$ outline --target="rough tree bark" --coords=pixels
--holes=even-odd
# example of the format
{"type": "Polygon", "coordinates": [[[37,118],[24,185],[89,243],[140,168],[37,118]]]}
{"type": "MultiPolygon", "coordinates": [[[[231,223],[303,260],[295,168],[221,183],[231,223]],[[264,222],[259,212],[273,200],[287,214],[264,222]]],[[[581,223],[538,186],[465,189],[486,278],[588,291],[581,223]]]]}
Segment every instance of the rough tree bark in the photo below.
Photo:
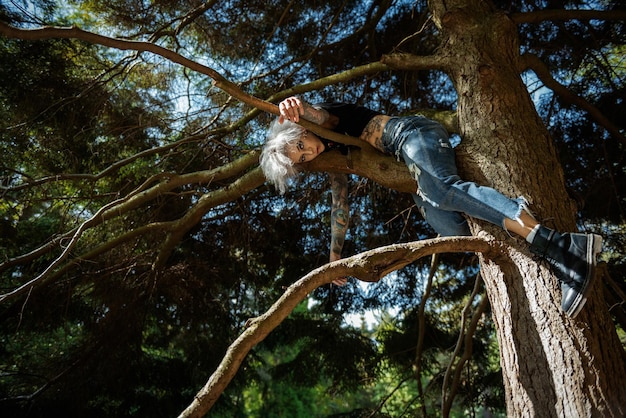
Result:
{"type": "MultiPolygon", "coordinates": [[[[499,228],[472,220],[472,228],[480,243],[502,241],[503,245],[487,257],[481,256],[482,274],[491,304],[501,352],[501,361],[509,416],[617,417],[626,416],[626,359],[597,284],[587,305],[574,321],[560,311],[560,291],[556,280],[543,263],[538,263],[529,255],[525,242],[510,237],[499,228]]],[[[345,78],[382,71],[395,66],[413,70],[437,67],[445,70],[454,82],[458,95],[458,117],[463,143],[459,150],[460,167],[467,178],[492,186],[512,197],[523,195],[529,198],[533,210],[540,219],[552,218],[559,229],[573,231],[575,208],[565,192],[563,177],[549,134],[536,112],[518,73],[529,64],[520,58],[515,24],[505,15],[493,9],[487,1],[479,0],[432,0],[430,6],[435,21],[442,33],[443,41],[437,54],[428,61],[421,57],[417,65],[410,56],[394,57],[351,71],[345,78]]],[[[25,39],[78,38],[115,48],[152,52],[214,78],[218,86],[239,99],[268,112],[275,112],[275,106],[245,94],[212,70],[150,43],[112,39],[71,28],[49,28],[27,31],[0,24],[0,34],[25,39]]],[[[381,179],[381,183],[402,191],[413,191],[414,184],[403,167],[394,163],[393,159],[369,158],[370,149],[353,154],[354,169],[349,169],[339,157],[321,159],[309,169],[354,172],[381,179]],[[392,185],[384,183],[389,177],[397,179],[392,185]],[[371,161],[377,161],[379,166],[371,168],[371,161]]],[[[245,332],[246,345],[261,338],[275,326],[274,318],[266,323],[260,318],[253,322],[250,332],[245,332]]],[[[186,412],[207,411],[206,392],[201,392],[186,412]]],[[[325,271],[326,276],[310,280],[309,284],[314,287],[337,275],[325,271]]],[[[383,270],[372,275],[378,277],[385,274],[392,257],[382,261],[383,270]]],[[[331,268],[351,268],[349,258],[331,268]]],[[[305,293],[297,291],[298,295],[291,295],[290,304],[305,293]]],[[[283,305],[279,317],[287,315],[283,305]]],[[[184,224],[198,222],[193,218],[184,224]]],[[[291,286],[297,289],[302,283],[291,286]]]]}
{"type": "MultiPolygon", "coordinates": [[[[626,415],[626,372],[624,352],[620,344],[606,306],[601,297],[601,281],[597,282],[587,305],[574,321],[560,311],[561,294],[557,281],[542,262],[532,259],[523,241],[509,237],[498,228],[474,221],[472,225],[474,233],[480,236],[491,235],[506,242],[506,256],[494,261],[481,259],[483,277],[491,304],[500,347],[508,416],[619,417],[626,415]]],[[[458,117],[463,143],[461,159],[463,171],[477,181],[490,185],[512,197],[523,195],[529,198],[533,210],[540,220],[551,218],[559,230],[575,230],[575,207],[565,192],[564,179],[549,133],[540,119],[519,74],[524,65],[520,58],[516,27],[507,15],[494,9],[489,2],[478,0],[433,0],[430,5],[434,20],[444,36],[440,52],[448,57],[446,70],[453,81],[458,95],[458,117]]]]}

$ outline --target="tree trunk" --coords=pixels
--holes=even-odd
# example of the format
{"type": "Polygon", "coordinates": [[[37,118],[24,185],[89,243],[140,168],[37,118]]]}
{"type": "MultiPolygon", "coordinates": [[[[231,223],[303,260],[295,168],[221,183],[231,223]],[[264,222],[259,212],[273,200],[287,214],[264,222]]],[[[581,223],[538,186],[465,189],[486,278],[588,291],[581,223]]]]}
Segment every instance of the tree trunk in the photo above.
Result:
{"type": "MultiPolygon", "coordinates": [[[[601,297],[601,280],[597,281],[586,306],[576,319],[570,319],[560,309],[561,287],[544,262],[532,259],[525,241],[510,237],[499,228],[476,221],[471,221],[474,233],[502,240],[506,246],[505,256],[497,260],[481,259],[483,276],[491,304],[499,342],[508,416],[621,417],[626,415],[626,372],[624,352],[618,339],[606,306],[601,297]]],[[[532,209],[538,220],[553,219],[557,229],[571,231],[575,229],[575,208],[565,192],[564,179],[549,133],[540,119],[519,74],[520,61],[516,27],[506,15],[493,9],[489,3],[478,0],[431,1],[434,19],[444,36],[440,52],[448,57],[448,71],[458,94],[458,118],[463,141],[458,154],[460,170],[466,178],[491,186],[511,197],[526,196],[532,209]]]]}

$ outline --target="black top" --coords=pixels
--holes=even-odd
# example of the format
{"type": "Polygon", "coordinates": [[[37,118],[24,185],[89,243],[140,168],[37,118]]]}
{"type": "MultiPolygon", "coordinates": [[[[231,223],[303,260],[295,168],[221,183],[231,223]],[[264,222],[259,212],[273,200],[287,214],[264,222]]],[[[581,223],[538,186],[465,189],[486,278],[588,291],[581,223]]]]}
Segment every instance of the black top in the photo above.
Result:
{"type": "MultiPolygon", "coordinates": [[[[336,127],[332,130],[337,133],[344,134],[355,137],[360,137],[363,131],[372,118],[380,114],[368,108],[352,104],[338,103],[321,103],[316,106],[324,109],[334,116],[338,117],[339,121],[336,127]]],[[[324,138],[320,138],[325,146],[325,152],[334,149],[339,149],[341,153],[345,155],[349,148],[345,145],[335,143],[324,138]]]]}

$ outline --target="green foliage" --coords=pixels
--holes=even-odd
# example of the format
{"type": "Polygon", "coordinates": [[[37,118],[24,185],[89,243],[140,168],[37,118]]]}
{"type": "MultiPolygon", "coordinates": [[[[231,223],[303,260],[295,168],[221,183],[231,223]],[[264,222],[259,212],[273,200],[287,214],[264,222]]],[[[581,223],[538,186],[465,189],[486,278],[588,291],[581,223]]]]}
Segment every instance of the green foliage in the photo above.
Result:
{"type": "MultiPolygon", "coordinates": [[[[327,261],[329,194],[325,175],[302,176],[287,197],[265,186],[204,212],[161,266],[155,263],[168,234],[158,229],[134,235],[144,227],[179,219],[190,213],[201,199],[230,185],[230,179],[190,183],[170,190],[87,231],[46,284],[2,304],[0,316],[0,408],[9,416],[175,416],[188,405],[248,321],[266,311],[291,283],[327,261]]],[[[234,131],[230,130],[249,110],[212,86],[208,78],[146,53],[123,52],[69,40],[21,41],[1,37],[0,52],[0,263],[22,256],[81,225],[108,203],[177,176],[222,167],[261,145],[270,116],[262,115],[234,131]]],[[[442,385],[460,330],[460,316],[476,279],[476,258],[463,255],[443,255],[421,329],[418,316],[430,260],[421,260],[376,284],[361,288],[353,279],[345,288],[322,286],[248,356],[242,367],[209,415],[219,417],[391,417],[440,414],[442,385]],[[378,312],[375,325],[352,326],[343,319],[364,314],[378,312]],[[416,377],[418,333],[426,335],[416,377]]],[[[98,33],[135,40],[152,41],[212,67],[247,91],[264,98],[285,89],[377,60],[393,50],[428,55],[440,42],[424,1],[268,2],[220,1],[204,11],[202,2],[92,0],[81,2],[15,2],[0,6],[0,19],[20,27],[75,24],[98,33]]],[[[580,226],[604,232],[608,270],[624,291],[625,146],[584,112],[550,93],[536,97],[539,112],[554,136],[571,193],[580,204],[580,226]]],[[[536,53],[549,64],[557,79],[590,102],[624,133],[624,22],[573,21],[520,25],[521,51],[536,53]]],[[[423,108],[454,109],[457,96],[444,73],[396,71],[343,83],[305,94],[309,101],[340,100],[359,103],[392,115],[423,108]]],[[[351,228],[345,255],[380,246],[435,236],[413,207],[410,198],[353,177],[351,228]]],[[[505,411],[497,345],[487,311],[473,337],[473,350],[461,376],[452,416],[476,415],[482,408],[496,415],[505,411]]],[[[1,267],[0,285],[6,292],[42,273],[68,244],[69,234],[44,255],[1,267]]],[[[510,13],[563,7],[561,2],[494,2],[510,13]]],[[[626,317],[621,309],[612,310],[623,335],[626,317]]],[[[619,2],[592,2],[591,7],[620,8],[619,2]]],[[[585,6],[585,1],[567,2],[568,8],[585,6]]]]}

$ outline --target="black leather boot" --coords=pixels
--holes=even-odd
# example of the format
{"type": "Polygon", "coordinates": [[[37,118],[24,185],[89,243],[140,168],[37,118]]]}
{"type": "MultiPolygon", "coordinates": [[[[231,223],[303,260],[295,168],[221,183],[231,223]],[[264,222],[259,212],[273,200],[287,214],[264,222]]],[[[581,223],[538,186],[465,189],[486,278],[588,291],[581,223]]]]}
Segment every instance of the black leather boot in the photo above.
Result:
{"type": "Polygon", "coordinates": [[[530,246],[531,252],[546,259],[551,266],[554,273],[561,282],[562,296],[562,308],[569,316],[574,317],[580,312],[587,299],[587,294],[595,275],[596,257],[601,252],[602,244],[602,237],[595,234],[571,233],[560,233],[540,225],[538,230],[530,246]]]}

